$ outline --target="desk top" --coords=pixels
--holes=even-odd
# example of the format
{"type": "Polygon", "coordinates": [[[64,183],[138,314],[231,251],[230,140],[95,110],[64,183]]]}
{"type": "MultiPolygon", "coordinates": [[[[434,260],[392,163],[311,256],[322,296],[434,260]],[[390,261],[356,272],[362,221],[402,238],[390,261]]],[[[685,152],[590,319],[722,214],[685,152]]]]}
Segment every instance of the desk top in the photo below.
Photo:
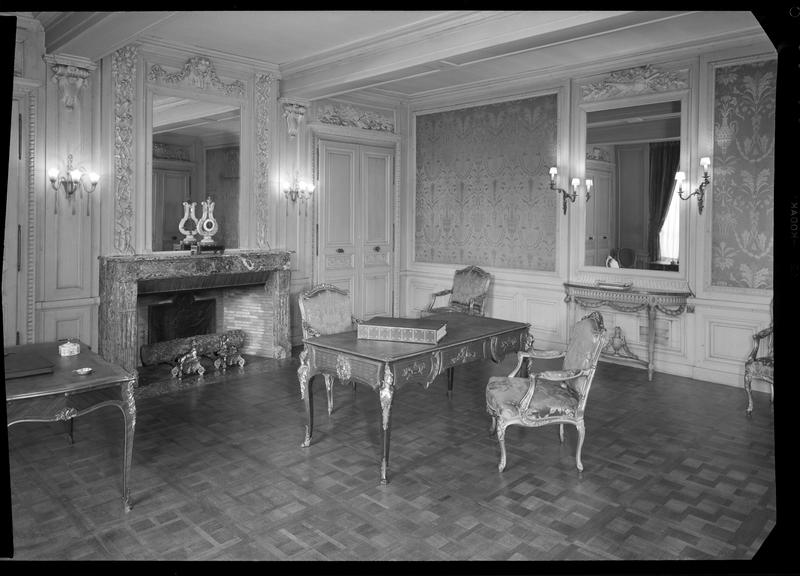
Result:
{"type": "Polygon", "coordinates": [[[132,375],[122,368],[103,359],[82,342],[76,341],[80,346],[80,354],[72,356],[60,356],[58,350],[59,342],[38,343],[7,347],[4,350],[5,354],[12,354],[24,351],[33,352],[53,364],[53,372],[28,376],[7,380],[5,384],[7,401],[86,391],[124,382],[131,379],[132,375]],[[92,367],[92,373],[80,375],[73,370],[84,367],[92,367]]]}
{"type": "Polygon", "coordinates": [[[425,320],[435,320],[447,322],[447,334],[436,344],[427,344],[361,339],[357,339],[357,330],[321,336],[302,340],[307,344],[348,354],[385,362],[391,362],[414,356],[418,354],[463,344],[473,341],[514,331],[527,329],[530,325],[526,323],[457,313],[443,313],[425,316],[425,320]]]}

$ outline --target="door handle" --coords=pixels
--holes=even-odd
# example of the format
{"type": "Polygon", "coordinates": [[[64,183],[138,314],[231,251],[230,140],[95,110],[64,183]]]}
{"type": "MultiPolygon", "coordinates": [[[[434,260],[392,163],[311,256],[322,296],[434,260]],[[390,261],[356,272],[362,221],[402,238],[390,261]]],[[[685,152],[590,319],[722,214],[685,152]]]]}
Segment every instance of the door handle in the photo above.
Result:
{"type": "Polygon", "coordinates": [[[344,249],[342,248],[337,248],[336,251],[338,253],[344,253],[344,249]]]}
{"type": "Polygon", "coordinates": [[[588,240],[592,241],[594,239],[593,236],[589,236],[588,239],[588,240]]]}
{"type": "Polygon", "coordinates": [[[381,249],[380,246],[376,246],[372,249],[376,252],[380,252],[381,249]]]}

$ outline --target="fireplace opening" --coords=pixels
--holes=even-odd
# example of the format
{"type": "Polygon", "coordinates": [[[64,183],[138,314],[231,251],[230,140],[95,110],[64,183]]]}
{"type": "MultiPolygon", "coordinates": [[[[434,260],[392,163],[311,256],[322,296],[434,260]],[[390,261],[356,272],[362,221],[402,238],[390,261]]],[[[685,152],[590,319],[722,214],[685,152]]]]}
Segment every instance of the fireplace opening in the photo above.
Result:
{"type": "Polygon", "coordinates": [[[212,294],[199,295],[193,292],[177,292],[165,301],[162,297],[156,302],[149,302],[146,306],[147,313],[146,336],[143,343],[152,344],[169,340],[207,334],[212,334],[218,331],[218,320],[217,315],[218,299],[212,294]]]}

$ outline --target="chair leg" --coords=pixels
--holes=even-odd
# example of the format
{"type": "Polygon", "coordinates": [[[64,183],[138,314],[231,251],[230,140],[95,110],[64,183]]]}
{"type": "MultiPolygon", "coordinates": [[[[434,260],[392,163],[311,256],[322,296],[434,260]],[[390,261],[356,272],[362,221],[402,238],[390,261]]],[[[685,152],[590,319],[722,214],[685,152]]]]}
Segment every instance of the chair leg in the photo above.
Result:
{"type": "Polygon", "coordinates": [[[496,426],[496,434],[500,448],[500,461],[498,467],[499,471],[502,472],[506,465],[506,451],[504,438],[506,425],[499,421],[496,426]]]}
{"type": "Polygon", "coordinates": [[[751,393],[751,383],[752,377],[750,373],[749,366],[746,366],[744,376],[744,386],[747,396],[747,402],[746,412],[747,416],[752,416],[753,404],[751,393]]]}
{"type": "Polygon", "coordinates": [[[333,406],[333,386],[332,388],[333,380],[333,376],[328,374],[323,374],[327,393],[328,407],[328,415],[332,414],[333,406]]]}
{"type": "Polygon", "coordinates": [[[581,460],[581,453],[585,435],[585,426],[582,420],[576,423],[576,428],[578,432],[578,438],[576,452],[576,463],[578,471],[583,471],[583,466],[581,460]]]}
{"type": "Polygon", "coordinates": [[[489,432],[491,433],[489,434],[494,434],[497,426],[497,417],[491,414],[490,415],[492,419],[489,432]]]}
{"type": "Polygon", "coordinates": [[[562,422],[559,426],[559,438],[561,443],[563,444],[564,440],[564,425],[562,422]]]}
{"type": "Polygon", "coordinates": [[[356,382],[354,381],[352,381],[353,395],[354,400],[356,396],[356,382]]]}

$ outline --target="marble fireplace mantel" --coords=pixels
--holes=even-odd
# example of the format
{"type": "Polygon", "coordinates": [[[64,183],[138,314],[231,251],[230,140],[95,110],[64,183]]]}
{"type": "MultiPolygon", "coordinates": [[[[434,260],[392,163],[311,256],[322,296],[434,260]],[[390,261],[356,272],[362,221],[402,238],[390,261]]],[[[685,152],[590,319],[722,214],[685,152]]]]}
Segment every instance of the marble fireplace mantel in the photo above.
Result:
{"type": "MultiPolygon", "coordinates": [[[[192,255],[185,252],[100,256],[99,354],[105,359],[133,372],[137,367],[138,350],[137,329],[137,300],[140,283],[162,279],[198,279],[198,287],[202,287],[202,280],[209,277],[246,278],[252,273],[269,271],[265,284],[265,298],[271,300],[272,317],[264,320],[272,329],[272,357],[287,358],[291,350],[289,321],[290,252],[271,250],[229,250],[222,254],[206,254],[192,255]]],[[[228,287],[236,282],[227,282],[228,287]]]]}

